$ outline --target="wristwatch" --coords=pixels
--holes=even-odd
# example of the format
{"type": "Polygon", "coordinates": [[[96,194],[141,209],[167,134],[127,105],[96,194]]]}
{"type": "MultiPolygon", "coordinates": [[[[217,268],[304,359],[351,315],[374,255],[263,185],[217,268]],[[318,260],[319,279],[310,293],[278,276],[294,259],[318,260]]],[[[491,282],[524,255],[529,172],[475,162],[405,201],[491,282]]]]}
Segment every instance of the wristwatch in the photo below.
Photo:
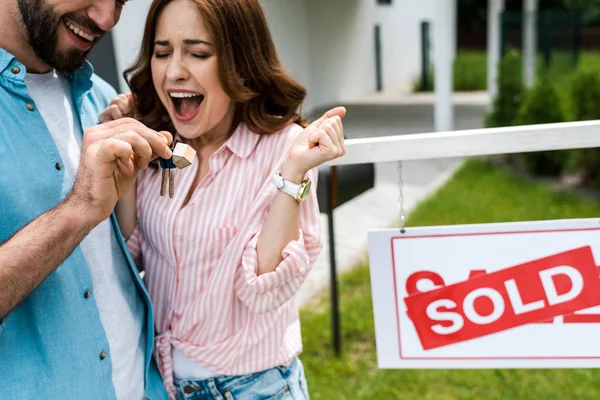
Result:
{"type": "Polygon", "coordinates": [[[310,179],[306,178],[299,184],[296,184],[284,178],[279,172],[280,171],[275,171],[272,176],[273,183],[278,189],[286,193],[295,198],[298,203],[302,202],[308,195],[310,191],[311,185],[310,179]]]}

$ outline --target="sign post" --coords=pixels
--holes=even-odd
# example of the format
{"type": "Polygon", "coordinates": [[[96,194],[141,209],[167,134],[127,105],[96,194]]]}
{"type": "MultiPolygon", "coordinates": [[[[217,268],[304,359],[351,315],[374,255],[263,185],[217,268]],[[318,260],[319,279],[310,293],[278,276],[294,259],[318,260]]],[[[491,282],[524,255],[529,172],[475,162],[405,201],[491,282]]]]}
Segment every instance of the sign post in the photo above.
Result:
{"type": "Polygon", "coordinates": [[[571,219],[562,220],[407,228],[404,234],[397,229],[374,230],[369,232],[369,253],[378,359],[379,368],[576,368],[600,366],[600,272],[600,219],[571,219]]]}

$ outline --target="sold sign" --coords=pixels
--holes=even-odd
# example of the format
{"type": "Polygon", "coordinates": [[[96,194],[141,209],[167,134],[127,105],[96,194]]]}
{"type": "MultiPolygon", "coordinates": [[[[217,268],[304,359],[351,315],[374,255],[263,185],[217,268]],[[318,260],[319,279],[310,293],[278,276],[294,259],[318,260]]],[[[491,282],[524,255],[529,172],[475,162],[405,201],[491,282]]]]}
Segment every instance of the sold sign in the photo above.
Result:
{"type": "MultiPolygon", "coordinates": [[[[600,279],[590,246],[584,246],[579,248],[469,279],[465,281],[426,292],[408,291],[409,295],[404,299],[408,315],[413,322],[422,346],[426,350],[461,342],[488,335],[531,323],[540,322],[588,308],[600,305],[600,279]]],[[[419,273],[416,273],[407,283],[415,281],[419,273]]],[[[444,282],[433,282],[439,284],[444,282]]]]}

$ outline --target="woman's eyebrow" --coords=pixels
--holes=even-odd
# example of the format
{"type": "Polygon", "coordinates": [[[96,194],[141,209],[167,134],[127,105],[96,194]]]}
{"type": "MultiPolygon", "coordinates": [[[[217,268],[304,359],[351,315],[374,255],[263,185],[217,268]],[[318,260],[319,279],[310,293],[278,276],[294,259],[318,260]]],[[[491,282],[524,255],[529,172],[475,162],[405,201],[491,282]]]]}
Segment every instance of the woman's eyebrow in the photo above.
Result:
{"type": "MultiPolygon", "coordinates": [[[[202,44],[210,46],[212,46],[213,45],[209,42],[204,40],[198,39],[187,39],[183,40],[183,43],[187,45],[193,45],[202,44]]],[[[154,45],[165,46],[167,46],[171,43],[167,40],[158,40],[154,42],[154,45]]]]}
{"type": "Polygon", "coordinates": [[[186,39],[182,41],[184,42],[182,43],[190,45],[200,44],[204,44],[209,46],[213,45],[211,43],[204,40],[198,39],[186,39]]]}

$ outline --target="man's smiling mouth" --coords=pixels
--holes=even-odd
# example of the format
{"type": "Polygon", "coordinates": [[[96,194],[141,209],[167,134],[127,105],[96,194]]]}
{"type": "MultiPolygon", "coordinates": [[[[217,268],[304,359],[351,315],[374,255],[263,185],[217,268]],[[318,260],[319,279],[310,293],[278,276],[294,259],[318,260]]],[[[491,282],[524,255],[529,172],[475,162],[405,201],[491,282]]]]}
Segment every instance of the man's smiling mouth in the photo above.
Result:
{"type": "Polygon", "coordinates": [[[62,21],[67,28],[80,37],[90,42],[93,42],[98,36],[84,30],[69,20],[65,18],[62,18],[62,21]]]}

